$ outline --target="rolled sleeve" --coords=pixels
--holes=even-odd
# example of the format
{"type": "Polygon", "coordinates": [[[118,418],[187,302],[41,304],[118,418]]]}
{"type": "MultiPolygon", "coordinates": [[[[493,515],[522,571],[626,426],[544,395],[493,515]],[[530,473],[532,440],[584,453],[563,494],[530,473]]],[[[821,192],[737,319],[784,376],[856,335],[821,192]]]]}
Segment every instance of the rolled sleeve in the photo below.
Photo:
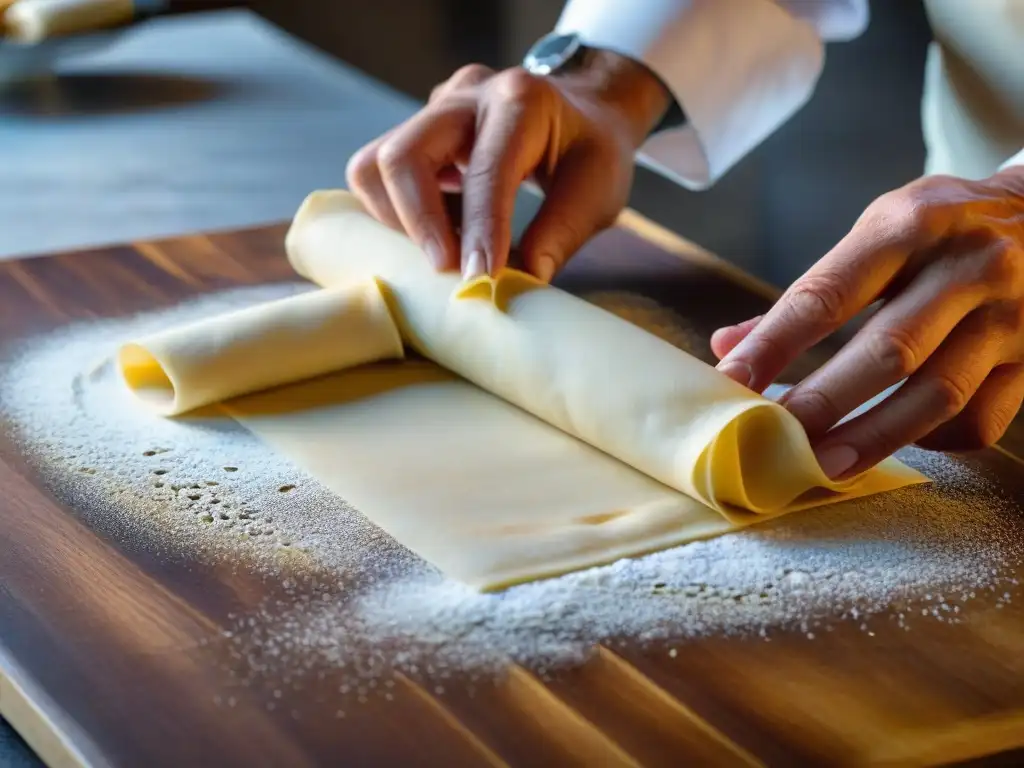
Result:
{"type": "Polygon", "coordinates": [[[1012,167],[1024,167],[1024,148],[1022,150],[1005,162],[1000,168],[1000,170],[1005,170],[1012,167]]]}
{"type": "Polygon", "coordinates": [[[641,148],[637,160],[692,189],[706,189],[780,126],[810,98],[824,64],[824,39],[847,39],[860,33],[867,21],[866,4],[858,0],[777,2],[762,0],[571,0],[564,10],[556,29],[561,33],[575,33],[589,46],[611,50],[642,62],[661,78],[688,116],[686,125],[654,134],[641,148]]]}

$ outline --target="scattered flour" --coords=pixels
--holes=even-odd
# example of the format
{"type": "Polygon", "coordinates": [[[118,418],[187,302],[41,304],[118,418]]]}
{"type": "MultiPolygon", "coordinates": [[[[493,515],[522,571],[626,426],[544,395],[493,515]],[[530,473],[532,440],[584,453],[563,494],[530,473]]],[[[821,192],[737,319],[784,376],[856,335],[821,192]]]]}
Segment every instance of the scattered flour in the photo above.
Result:
{"type": "Polygon", "coordinates": [[[125,545],[158,550],[162,555],[262,569],[275,578],[289,565],[316,570],[317,562],[330,563],[333,571],[349,578],[379,562],[362,556],[359,541],[376,554],[399,549],[391,540],[226,416],[213,411],[178,419],[157,418],[128,393],[111,360],[120,343],[171,325],[290,295],[305,288],[298,283],[230,291],[135,319],[106,321],[76,326],[25,342],[5,352],[5,366],[0,375],[0,405],[9,431],[56,493],[97,528],[120,539],[125,545]]]}
{"type": "Polygon", "coordinates": [[[546,669],[584,661],[597,643],[671,642],[711,634],[753,634],[768,638],[775,629],[797,629],[810,639],[839,621],[851,621],[870,634],[878,620],[891,620],[906,630],[913,620],[959,623],[969,604],[984,593],[1003,604],[1018,587],[1011,573],[1023,558],[1019,529],[1010,522],[1015,510],[973,474],[951,460],[911,450],[905,458],[932,476],[945,477],[939,483],[781,519],[741,532],[488,595],[476,593],[422,565],[404,577],[378,585],[342,606],[324,600],[265,614],[246,641],[258,654],[291,659],[294,664],[327,664],[374,676],[391,665],[415,674],[427,662],[436,670],[499,669],[509,660],[546,669]],[[366,649],[400,648],[389,657],[366,653],[366,649]]]}
{"type": "MultiPolygon", "coordinates": [[[[794,629],[812,638],[839,622],[852,622],[868,634],[882,620],[907,628],[914,621],[959,622],[976,598],[1004,604],[1018,588],[1012,573],[1024,558],[1024,547],[1014,522],[1019,510],[978,473],[955,459],[908,448],[900,457],[936,480],[933,484],[790,516],[738,533],[488,595],[478,594],[445,578],[228,419],[214,415],[173,420],[155,417],[130,398],[109,361],[119,342],[153,329],[296,292],[300,286],[284,285],[224,293],[160,313],[73,327],[9,350],[0,380],[0,401],[10,432],[51,485],[96,527],[126,543],[174,557],[211,560],[261,572],[284,590],[257,610],[230,618],[225,633],[243,664],[239,674],[252,678],[271,668],[289,678],[330,666],[369,680],[395,669],[446,674],[464,670],[497,670],[510,659],[542,668],[580,662],[598,642],[665,643],[713,633],[769,636],[779,629],[794,629]]],[[[683,324],[665,337],[690,345],[697,337],[683,324]]],[[[624,313],[649,313],[647,305],[627,302],[624,313]]]]}

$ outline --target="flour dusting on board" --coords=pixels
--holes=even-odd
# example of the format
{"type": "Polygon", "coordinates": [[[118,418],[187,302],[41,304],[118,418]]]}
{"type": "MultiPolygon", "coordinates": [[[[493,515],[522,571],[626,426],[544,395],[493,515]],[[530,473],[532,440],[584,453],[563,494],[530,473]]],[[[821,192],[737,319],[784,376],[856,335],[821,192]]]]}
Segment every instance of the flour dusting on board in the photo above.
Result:
{"type": "MultiPolygon", "coordinates": [[[[584,660],[595,644],[625,640],[666,644],[708,634],[740,634],[769,639],[777,629],[796,629],[811,639],[845,621],[870,634],[882,620],[910,629],[915,622],[959,622],[978,598],[998,607],[1017,593],[1012,573],[1024,557],[1012,520],[1019,510],[966,462],[911,449],[900,456],[936,481],[932,484],[788,516],[745,531],[483,596],[447,579],[231,421],[215,415],[168,420],[153,415],[129,396],[109,361],[120,342],[156,329],[297,292],[296,284],[221,293],[165,312],[71,327],[7,351],[0,381],[0,400],[9,432],[52,485],[91,525],[131,547],[185,560],[226,565],[272,582],[277,596],[256,610],[227,617],[225,635],[244,664],[240,675],[256,677],[270,665],[296,676],[328,665],[368,679],[394,669],[446,673],[468,669],[498,669],[510,659],[541,668],[584,660]]],[[[620,312],[636,321],[673,323],[654,331],[696,352],[697,336],[682,320],[626,300],[620,312]]],[[[623,297],[601,295],[602,306],[623,297]]]]}

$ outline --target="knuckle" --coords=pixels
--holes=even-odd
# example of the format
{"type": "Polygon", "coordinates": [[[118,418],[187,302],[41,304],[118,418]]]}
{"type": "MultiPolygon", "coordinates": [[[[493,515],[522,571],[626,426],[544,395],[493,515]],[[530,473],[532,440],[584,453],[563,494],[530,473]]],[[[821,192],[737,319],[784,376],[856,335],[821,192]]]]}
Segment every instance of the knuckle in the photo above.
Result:
{"type": "Polygon", "coordinates": [[[1024,281],[1024,257],[1019,249],[1005,239],[999,239],[986,248],[981,257],[981,280],[998,295],[1015,295],[1019,293],[1024,281]]]}
{"type": "Polygon", "coordinates": [[[927,227],[929,216],[929,209],[926,197],[921,190],[905,190],[902,194],[895,195],[891,203],[893,220],[896,224],[899,231],[909,233],[918,233],[927,227]]]}
{"type": "Polygon", "coordinates": [[[785,403],[788,410],[798,417],[810,434],[816,434],[827,429],[836,424],[843,415],[842,411],[826,393],[818,389],[808,387],[795,392],[792,397],[786,399],[785,403]]]}
{"type": "Polygon", "coordinates": [[[972,419],[973,446],[979,449],[991,447],[1001,439],[1009,427],[1016,413],[1010,412],[1008,408],[996,406],[978,414],[976,418],[972,419]]]}
{"type": "Polygon", "coordinates": [[[868,218],[875,228],[886,234],[889,239],[896,241],[902,240],[924,231],[928,226],[930,218],[928,196],[923,187],[909,186],[881,195],[868,208],[868,218]]]}
{"type": "Polygon", "coordinates": [[[798,323],[818,329],[831,329],[837,327],[842,323],[849,290],[841,279],[826,273],[805,277],[790,289],[787,302],[788,311],[798,323]]]}
{"type": "Polygon", "coordinates": [[[433,237],[436,233],[443,232],[446,223],[441,216],[433,212],[418,211],[411,214],[411,220],[409,223],[410,234],[415,234],[419,240],[426,237],[433,237]]]}
{"type": "Polygon", "coordinates": [[[471,228],[479,239],[491,240],[499,233],[511,231],[511,211],[508,216],[489,206],[478,205],[471,208],[465,212],[465,219],[468,223],[464,225],[467,230],[471,228]]]}
{"type": "Polygon", "coordinates": [[[407,166],[411,158],[410,154],[402,142],[393,138],[383,143],[377,150],[377,164],[382,176],[389,178],[393,178],[400,174],[403,168],[407,166]]]}
{"type": "MultiPolygon", "coordinates": [[[[1024,332],[1024,302],[1018,300],[1003,302],[997,305],[999,313],[999,320],[1009,339],[1014,340],[1019,340],[1024,332]]],[[[996,311],[995,307],[992,311],[996,311]]]]}
{"type": "Polygon", "coordinates": [[[474,193],[468,197],[474,201],[470,204],[471,208],[489,209],[491,196],[487,193],[499,180],[499,175],[503,168],[504,155],[500,152],[490,152],[486,155],[475,154],[463,173],[463,183],[465,187],[473,187],[474,193]]]}
{"type": "Polygon", "coordinates": [[[371,147],[364,147],[351,157],[346,166],[346,179],[350,188],[357,189],[365,188],[374,182],[377,173],[376,164],[377,160],[375,148],[371,147]]]}
{"type": "Polygon", "coordinates": [[[456,87],[463,87],[475,85],[487,79],[494,72],[489,68],[483,64],[475,63],[470,63],[459,68],[448,81],[456,87]]]}
{"type": "Polygon", "coordinates": [[[891,328],[867,336],[866,352],[872,365],[879,371],[884,372],[891,381],[901,380],[915,372],[922,362],[921,346],[912,333],[898,328],[891,328]]]}
{"type": "Polygon", "coordinates": [[[618,220],[619,215],[624,205],[617,204],[601,211],[596,217],[594,221],[594,228],[595,232],[601,232],[613,226],[618,220]]]}
{"type": "Polygon", "coordinates": [[[929,377],[925,383],[926,390],[930,401],[934,403],[938,415],[948,419],[957,415],[965,408],[970,399],[972,390],[969,380],[965,375],[950,371],[929,377]]]}
{"type": "Polygon", "coordinates": [[[1001,439],[1013,418],[1014,414],[1006,412],[1005,408],[998,406],[994,409],[983,410],[972,408],[967,409],[918,441],[918,444],[927,449],[954,452],[964,452],[985,449],[993,446],[1001,439]]]}
{"type": "Polygon", "coordinates": [[[903,187],[904,190],[912,192],[922,198],[929,198],[947,194],[951,185],[962,186],[965,180],[943,174],[931,174],[916,179],[903,187]]]}
{"type": "Polygon", "coordinates": [[[433,103],[461,89],[468,89],[476,86],[485,81],[492,75],[493,71],[484,65],[477,63],[470,63],[459,68],[449,78],[432,89],[428,102],[433,103]]]}
{"type": "Polygon", "coordinates": [[[891,455],[906,445],[908,441],[901,436],[896,429],[882,425],[877,425],[873,419],[870,423],[865,422],[859,433],[857,443],[868,448],[865,452],[880,458],[891,455]]]}
{"type": "MultiPolygon", "coordinates": [[[[566,218],[560,218],[551,222],[549,226],[550,239],[560,245],[559,251],[557,255],[559,259],[568,258],[579,247],[583,244],[586,238],[586,234],[580,225],[566,218]]],[[[554,256],[557,254],[549,254],[554,256]]]]}
{"type": "Polygon", "coordinates": [[[550,86],[540,78],[520,68],[512,68],[501,73],[495,80],[495,89],[498,96],[503,102],[530,107],[541,105],[550,95],[550,86]]]}
{"type": "Polygon", "coordinates": [[[428,97],[428,103],[433,103],[440,99],[448,90],[452,85],[451,80],[437,85],[432,88],[428,97]]]}

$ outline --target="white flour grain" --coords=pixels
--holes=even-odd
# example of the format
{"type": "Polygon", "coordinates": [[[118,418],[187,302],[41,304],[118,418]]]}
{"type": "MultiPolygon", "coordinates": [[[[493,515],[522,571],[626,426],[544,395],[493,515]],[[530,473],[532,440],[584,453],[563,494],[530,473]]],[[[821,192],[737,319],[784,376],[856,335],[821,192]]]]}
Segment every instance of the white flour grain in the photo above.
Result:
{"type": "Polygon", "coordinates": [[[342,607],[330,602],[309,603],[257,626],[247,640],[262,653],[295,660],[316,657],[322,662],[373,675],[389,664],[415,674],[429,664],[437,670],[498,669],[509,659],[534,666],[551,667],[583,661],[596,644],[623,640],[668,642],[709,634],[761,634],[789,627],[812,637],[840,621],[850,621],[869,634],[882,613],[906,629],[916,620],[957,623],[980,593],[998,593],[1007,602],[1017,586],[1012,574],[1022,555],[1019,532],[1008,516],[1017,513],[977,477],[952,460],[913,451],[906,458],[934,476],[946,478],[938,483],[784,518],[742,532],[511,589],[497,595],[478,594],[422,566],[403,579],[386,582],[342,607]],[[388,660],[378,656],[367,668],[366,648],[398,648],[388,660]]]}
{"type": "MultiPolygon", "coordinates": [[[[396,669],[444,674],[457,670],[494,670],[510,659],[540,667],[580,662],[598,642],[668,642],[708,634],[769,634],[782,628],[797,629],[810,639],[842,620],[871,633],[877,621],[892,621],[908,629],[916,621],[957,622],[981,595],[1006,603],[1018,589],[1012,573],[1022,560],[1022,542],[1012,519],[1020,512],[980,475],[958,460],[911,449],[901,456],[937,481],[933,484],[789,516],[745,531],[489,595],[478,594],[442,576],[228,419],[161,419],[130,399],[108,360],[119,343],[157,328],[298,291],[289,285],[224,293],[161,313],[74,327],[9,351],[0,382],[0,403],[14,437],[52,483],[94,525],[132,545],[158,549],[170,557],[207,558],[262,572],[290,596],[269,601],[255,612],[231,617],[226,633],[245,665],[239,674],[255,678],[270,669],[295,677],[326,665],[343,668],[357,681],[396,669]]],[[[661,332],[678,343],[696,344],[694,333],[683,325],[661,332]]],[[[627,301],[623,313],[647,312],[646,305],[627,301]]]]}
{"type": "Polygon", "coordinates": [[[157,418],[129,394],[111,362],[120,343],[171,325],[296,293],[305,288],[297,283],[229,291],[168,310],[134,318],[79,325],[25,342],[5,352],[5,365],[0,377],[0,404],[10,431],[54,489],[94,525],[128,545],[157,549],[167,556],[235,563],[240,567],[260,567],[276,578],[288,566],[316,570],[317,562],[330,562],[334,574],[350,579],[371,563],[354,543],[367,538],[375,551],[401,550],[383,534],[230,419],[215,413],[178,419],[157,418]]]}

